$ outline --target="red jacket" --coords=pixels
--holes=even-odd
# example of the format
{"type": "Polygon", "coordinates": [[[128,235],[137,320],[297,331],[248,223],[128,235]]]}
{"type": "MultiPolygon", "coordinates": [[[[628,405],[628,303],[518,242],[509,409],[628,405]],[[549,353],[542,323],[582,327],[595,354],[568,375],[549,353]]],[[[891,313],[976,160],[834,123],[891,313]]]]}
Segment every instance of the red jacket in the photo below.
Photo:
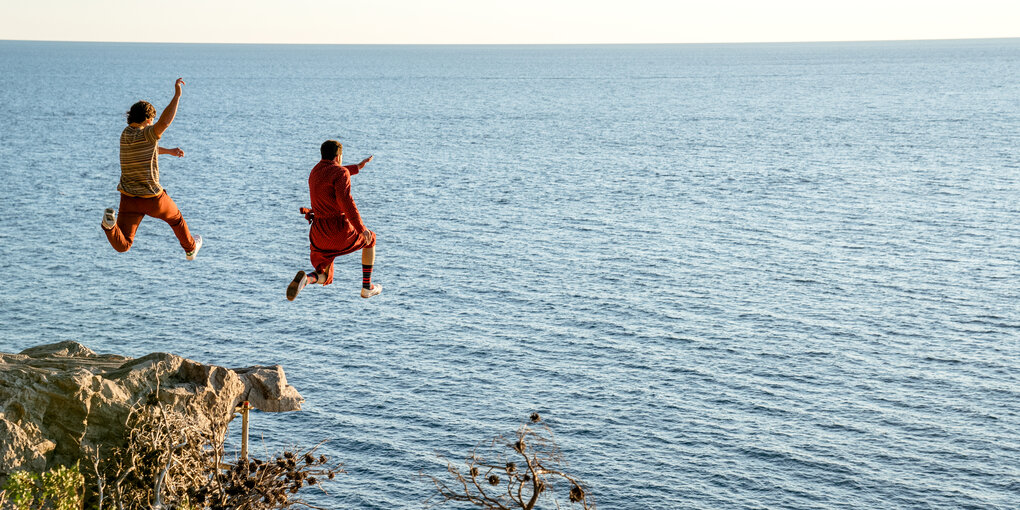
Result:
{"type": "Polygon", "coordinates": [[[317,225],[324,230],[339,233],[345,231],[352,231],[356,235],[360,235],[365,229],[360,213],[351,195],[351,181],[350,176],[359,173],[358,164],[341,166],[330,160],[321,160],[312,170],[308,179],[311,202],[311,208],[314,215],[313,229],[317,225]]]}

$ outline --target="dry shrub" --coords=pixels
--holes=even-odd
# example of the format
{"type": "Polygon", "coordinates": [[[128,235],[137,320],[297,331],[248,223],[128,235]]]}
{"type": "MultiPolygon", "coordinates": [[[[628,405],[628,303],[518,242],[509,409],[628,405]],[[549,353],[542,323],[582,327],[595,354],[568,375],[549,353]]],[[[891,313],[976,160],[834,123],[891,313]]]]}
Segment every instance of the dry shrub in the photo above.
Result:
{"type": "Polygon", "coordinates": [[[531,510],[543,499],[549,500],[555,507],[560,508],[554,493],[562,486],[569,487],[565,490],[570,506],[578,505],[582,510],[595,510],[595,501],[583,482],[561,470],[566,464],[555,441],[551,430],[536,413],[532,413],[529,421],[520,426],[512,437],[497,436],[490,441],[477,446],[465,460],[463,469],[447,461],[447,470],[453,482],[448,483],[435,477],[429,477],[439,493],[428,501],[438,506],[448,502],[466,502],[484,509],[506,510],[516,508],[531,510]]]}
{"type": "Polygon", "coordinates": [[[90,450],[92,465],[88,508],[123,510],[127,509],[186,510],[200,509],[221,510],[256,510],[301,507],[317,508],[296,496],[300,488],[312,486],[325,493],[322,483],[334,480],[336,475],[344,472],[340,463],[329,468],[327,456],[314,454],[319,445],[300,453],[286,451],[272,459],[253,458],[226,461],[223,442],[228,422],[214,424],[212,432],[197,428],[187,415],[175,411],[160,401],[158,385],[148,398],[132,407],[126,422],[129,433],[125,446],[113,448],[107,453],[95,448],[90,450]]]}

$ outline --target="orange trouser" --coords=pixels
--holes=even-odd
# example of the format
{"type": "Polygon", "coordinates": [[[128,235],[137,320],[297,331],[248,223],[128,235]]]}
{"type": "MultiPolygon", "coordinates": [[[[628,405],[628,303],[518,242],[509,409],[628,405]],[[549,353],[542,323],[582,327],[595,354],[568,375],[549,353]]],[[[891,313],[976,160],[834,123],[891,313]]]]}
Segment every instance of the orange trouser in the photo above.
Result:
{"type": "Polygon", "coordinates": [[[175,203],[164,190],[161,194],[155,197],[147,198],[133,197],[121,194],[120,208],[115,226],[110,230],[103,229],[111,245],[119,252],[126,252],[131,248],[136,231],[142,220],[147,215],[162,220],[169,224],[184,250],[189,252],[195,249],[196,244],[181,213],[175,203]]]}

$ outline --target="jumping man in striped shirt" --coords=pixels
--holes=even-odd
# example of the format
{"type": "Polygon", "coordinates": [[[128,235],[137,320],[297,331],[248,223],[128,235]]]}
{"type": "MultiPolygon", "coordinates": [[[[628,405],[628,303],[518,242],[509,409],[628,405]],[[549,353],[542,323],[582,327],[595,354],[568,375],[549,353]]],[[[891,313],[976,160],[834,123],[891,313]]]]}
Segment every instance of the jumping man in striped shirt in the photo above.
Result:
{"type": "Polygon", "coordinates": [[[127,114],[127,126],[120,135],[120,150],[121,178],[117,188],[121,195],[119,215],[111,207],[105,210],[101,225],[111,245],[119,252],[127,252],[131,247],[139,224],[146,215],[162,220],[170,225],[186,255],[186,260],[194,260],[203,243],[201,236],[192,237],[185,220],[174,202],[159,183],[158,155],[163,154],[183,157],[184,153],[180,148],[166,149],[158,146],[158,141],[174,119],[185,82],[179,77],[175,83],[174,97],[156,121],[155,108],[145,100],[133,104],[127,114]]]}

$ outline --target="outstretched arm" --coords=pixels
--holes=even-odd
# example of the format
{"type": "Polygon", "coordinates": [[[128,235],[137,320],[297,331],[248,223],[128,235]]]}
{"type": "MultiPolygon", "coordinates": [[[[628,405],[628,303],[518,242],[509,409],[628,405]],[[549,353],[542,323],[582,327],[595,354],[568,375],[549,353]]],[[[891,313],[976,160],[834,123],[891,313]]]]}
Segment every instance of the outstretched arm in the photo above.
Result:
{"type": "Polygon", "coordinates": [[[184,156],[184,151],[179,148],[167,149],[162,147],[158,147],[158,153],[161,155],[171,155],[175,156],[179,158],[184,156]]]}
{"type": "Polygon", "coordinates": [[[182,93],[182,88],[185,84],[182,78],[178,78],[175,83],[175,92],[173,98],[168,106],[164,109],[154,126],[154,130],[158,138],[168,128],[173,121],[178,107],[178,103],[182,93]]]}
{"type": "Polygon", "coordinates": [[[371,161],[373,160],[374,156],[370,156],[359,163],[352,165],[344,165],[343,168],[347,169],[350,175],[355,175],[362,169],[371,161]]]}

